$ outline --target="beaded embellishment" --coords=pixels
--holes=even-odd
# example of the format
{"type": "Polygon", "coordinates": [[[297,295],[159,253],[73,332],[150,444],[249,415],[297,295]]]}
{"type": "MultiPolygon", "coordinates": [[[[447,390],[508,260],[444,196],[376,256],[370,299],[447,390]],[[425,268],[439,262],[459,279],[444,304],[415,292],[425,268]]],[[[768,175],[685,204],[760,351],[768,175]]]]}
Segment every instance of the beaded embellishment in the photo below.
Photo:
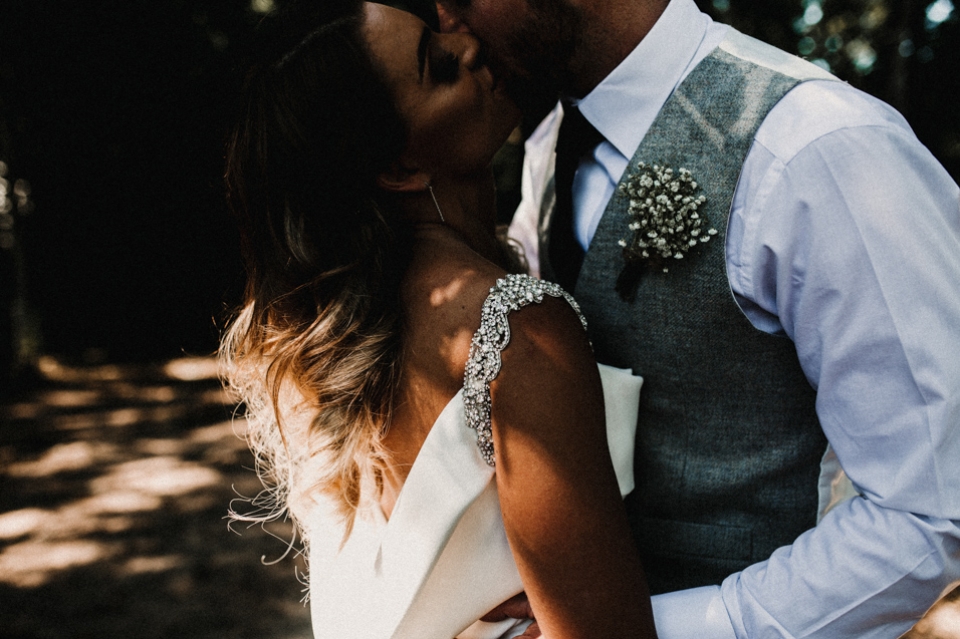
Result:
{"type": "Polygon", "coordinates": [[[541,303],[546,295],[565,299],[575,311],[585,330],[587,324],[575,300],[557,284],[540,280],[527,275],[511,274],[498,280],[483,304],[480,327],[473,336],[464,378],[463,397],[467,425],[477,431],[479,449],[485,461],[491,466],[495,466],[495,454],[492,436],[490,383],[499,373],[501,366],[501,352],[510,342],[510,330],[507,314],[532,303],[541,303]]]}

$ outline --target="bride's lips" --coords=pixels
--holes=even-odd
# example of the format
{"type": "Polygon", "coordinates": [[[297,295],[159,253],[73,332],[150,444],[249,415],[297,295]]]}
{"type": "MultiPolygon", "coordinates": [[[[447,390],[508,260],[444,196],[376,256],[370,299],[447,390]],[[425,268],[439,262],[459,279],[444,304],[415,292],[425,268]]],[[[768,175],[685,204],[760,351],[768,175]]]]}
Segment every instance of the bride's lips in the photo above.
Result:
{"type": "Polygon", "coordinates": [[[482,83],[487,86],[490,92],[493,93],[497,92],[501,84],[493,70],[486,64],[483,64],[477,68],[474,73],[480,78],[482,83]]]}
{"type": "Polygon", "coordinates": [[[489,71],[491,80],[490,87],[490,91],[494,93],[501,94],[505,92],[507,83],[504,81],[504,77],[500,69],[494,70],[489,64],[485,66],[489,71]]]}

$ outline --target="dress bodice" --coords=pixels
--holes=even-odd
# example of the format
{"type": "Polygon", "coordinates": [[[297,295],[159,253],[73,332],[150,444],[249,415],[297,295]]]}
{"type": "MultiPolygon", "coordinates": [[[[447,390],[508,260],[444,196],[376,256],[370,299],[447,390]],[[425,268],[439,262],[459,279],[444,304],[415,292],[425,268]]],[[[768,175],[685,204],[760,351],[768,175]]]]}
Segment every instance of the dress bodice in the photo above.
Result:
{"type": "MultiPolygon", "coordinates": [[[[360,639],[492,639],[519,635],[526,623],[509,620],[493,624],[475,621],[487,612],[523,589],[504,531],[496,488],[494,454],[490,430],[490,384],[499,370],[500,353],[510,341],[508,312],[542,300],[544,295],[563,297],[580,313],[573,299],[557,286],[525,276],[510,276],[498,281],[484,304],[480,328],[474,336],[463,388],[449,402],[432,427],[408,475],[388,521],[377,506],[358,513],[351,536],[341,546],[342,530],[320,507],[305,527],[309,536],[311,609],[315,638],[360,639]]],[[[600,366],[606,408],[608,442],[622,495],[633,490],[632,457],[641,379],[624,370],[600,366]]]]}

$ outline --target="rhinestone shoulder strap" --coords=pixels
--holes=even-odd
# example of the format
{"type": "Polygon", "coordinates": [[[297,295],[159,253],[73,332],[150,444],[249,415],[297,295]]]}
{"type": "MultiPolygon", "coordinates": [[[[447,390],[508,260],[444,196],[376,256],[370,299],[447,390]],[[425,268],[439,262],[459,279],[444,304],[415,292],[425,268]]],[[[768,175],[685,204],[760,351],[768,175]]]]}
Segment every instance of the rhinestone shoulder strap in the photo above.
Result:
{"type": "Polygon", "coordinates": [[[566,299],[577,314],[585,329],[587,324],[575,300],[557,284],[540,280],[527,275],[511,274],[498,280],[483,304],[480,327],[473,336],[464,378],[463,395],[467,425],[477,431],[479,449],[485,461],[491,466],[495,465],[494,446],[492,436],[490,382],[495,379],[501,369],[501,352],[510,342],[510,331],[508,313],[532,303],[541,303],[546,295],[566,299]]]}

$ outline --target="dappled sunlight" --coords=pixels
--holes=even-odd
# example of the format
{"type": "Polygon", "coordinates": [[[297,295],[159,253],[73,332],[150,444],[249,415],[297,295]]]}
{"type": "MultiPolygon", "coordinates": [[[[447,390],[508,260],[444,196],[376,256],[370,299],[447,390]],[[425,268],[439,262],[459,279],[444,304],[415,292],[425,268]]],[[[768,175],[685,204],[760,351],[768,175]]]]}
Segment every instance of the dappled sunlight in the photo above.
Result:
{"type": "MultiPolygon", "coordinates": [[[[261,487],[243,437],[246,426],[217,380],[214,360],[185,358],[157,366],[109,366],[71,367],[46,357],[41,388],[0,407],[0,616],[3,636],[67,639],[80,636],[212,639],[255,637],[262,639],[309,639],[309,611],[295,570],[306,571],[302,557],[287,548],[294,534],[290,522],[274,522],[266,526],[229,525],[225,518],[231,499],[256,496],[261,487]]],[[[957,606],[940,604],[909,639],[927,639],[936,619],[955,620],[957,606]]]]}
{"type": "Polygon", "coordinates": [[[106,545],[86,540],[76,540],[57,542],[51,542],[31,540],[8,547],[0,556],[0,582],[23,588],[34,588],[45,584],[55,573],[68,569],[91,564],[107,558],[113,550],[106,545]]]}
{"type": "Polygon", "coordinates": [[[167,555],[165,556],[149,556],[135,557],[118,566],[118,573],[125,576],[149,573],[159,573],[169,571],[183,565],[185,560],[183,557],[174,555],[167,555]]]}
{"type": "Polygon", "coordinates": [[[183,461],[173,457],[151,457],[145,459],[127,462],[111,469],[109,473],[92,481],[89,486],[94,494],[106,493],[116,490],[124,489],[162,497],[171,497],[185,494],[195,490],[220,484],[223,478],[218,472],[199,464],[183,461]]]}
{"type": "Polygon", "coordinates": [[[5,473],[13,477],[41,477],[66,472],[82,470],[91,466],[96,463],[105,461],[116,457],[115,447],[108,443],[101,442],[76,441],[56,445],[50,448],[37,459],[33,461],[20,462],[11,464],[5,469],[5,473]]]}
{"type": "Polygon", "coordinates": [[[189,447],[189,443],[178,439],[160,439],[144,438],[137,441],[135,445],[138,452],[146,455],[161,456],[179,455],[184,453],[189,447]]]}
{"type": "Polygon", "coordinates": [[[185,381],[195,381],[207,379],[217,379],[218,375],[218,364],[216,359],[212,358],[182,358],[167,362],[163,367],[163,370],[169,378],[185,381]]]}
{"type": "Polygon", "coordinates": [[[123,371],[120,366],[110,365],[87,367],[78,367],[70,366],[51,356],[40,356],[37,361],[37,369],[47,380],[59,382],[85,382],[118,380],[124,377],[123,371]]]}
{"type": "Polygon", "coordinates": [[[0,406],[0,594],[4,631],[19,636],[40,636],[42,629],[63,627],[66,634],[43,634],[52,637],[93,636],[194,637],[255,636],[265,639],[297,639],[309,637],[309,622],[294,568],[303,564],[293,553],[277,565],[265,566],[260,557],[279,558],[285,554],[290,532],[247,529],[231,532],[225,519],[230,501],[241,491],[255,495],[260,488],[243,435],[245,421],[234,417],[235,407],[217,379],[217,362],[211,358],[182,358],[159,365],[133,366],[122,365],[72,366],[46,356],[36,369],[42,380],[36,389],[0,406]],[[65,602],[52,613],[44,601],[65,602]],[[185,624],[199,633],[184,635],[185,624]]]}
{"type": "Polygon", "coordinates": [[[89,515],[119,514],[151,511],[160,509],[164,503],[158,496],[139,491],[120,488],[78,502],[79,506],[89,515]]]}
{"type": "Polygon", "coordinates": [[[245,422],[238,420],[238,422],[227,421],[209,426],[195,429],[190,432],[187,437],[191,443],[213,443],[222,441],[231,437],[235,437],[239,443],[240,448],[245,446],[241,438],[244,433],[245,422]]]}
{"type": "Polygon", "coordinates": [[[57,390],[42,394],[39,398],[39,403],[53,407],[77,407],[95,405],[100,399],[100,394],[96,391],[80,390],[57,390]]]}
{"type": "Polygon", "coordinates": [[[36,508],[26,508],[20,510],[3,513],[0,513],[0,541],[14,539],[31,534],[38,530],[45,520],[49,515],[48,511],[36,508]]]}

